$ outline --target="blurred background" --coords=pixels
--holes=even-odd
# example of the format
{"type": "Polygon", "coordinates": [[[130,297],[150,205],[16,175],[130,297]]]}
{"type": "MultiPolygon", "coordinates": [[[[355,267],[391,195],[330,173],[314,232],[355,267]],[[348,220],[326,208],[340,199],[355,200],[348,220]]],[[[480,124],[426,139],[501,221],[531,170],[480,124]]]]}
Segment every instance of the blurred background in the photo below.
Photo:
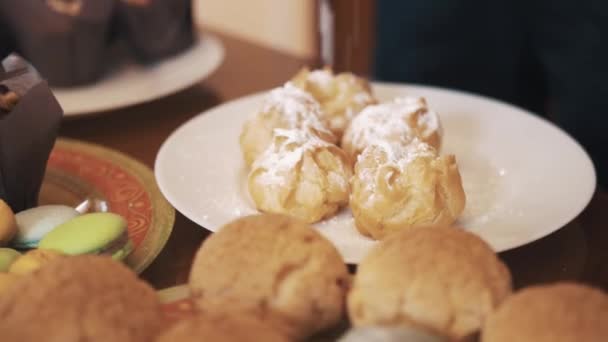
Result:
{"type": "Polygon", "coordinates": [[[435,0],[400,1],[394,0],[291,0],[261,0],[253,2],[210,0],[197,0],[196,13],[208,27],[310,60],[314,65],[330,64],[337,71],[349,71],[378,80],[427,84],[468,91],[492,97],[520,106],[555,122],[576,138],[591,154],[599,173],[600,184],[606,185],[608,162],[606,150],[608,121],[604,112],[608,104],[608,87],[605,80],[608,76],[608,48],[601,40],[608,35],[608,2],[596,0],[568,1],[533,0],[529,1],[435,0]]]}

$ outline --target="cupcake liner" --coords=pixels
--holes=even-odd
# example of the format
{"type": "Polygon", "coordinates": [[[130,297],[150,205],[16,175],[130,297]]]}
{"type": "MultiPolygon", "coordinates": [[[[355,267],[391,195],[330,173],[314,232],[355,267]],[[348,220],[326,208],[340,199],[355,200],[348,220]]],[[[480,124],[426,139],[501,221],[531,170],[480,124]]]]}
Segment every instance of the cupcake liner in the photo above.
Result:
{"type": "Polygon", "coordinates": [[[21,58],[15,55],[11,55],[2,61],[4,71],[0,73],[0,87],[2,92],[11,91],[16,93],[19,99],[15,106],[9,110],[0,111],[0,198],[7,202],[14,212],[19,212],[37,205],[38,196],[45,172],[48,158],[54,144],[63,114],[62,110],[49,88],[47,82],[40,78],[37,72],[21,58]]]}

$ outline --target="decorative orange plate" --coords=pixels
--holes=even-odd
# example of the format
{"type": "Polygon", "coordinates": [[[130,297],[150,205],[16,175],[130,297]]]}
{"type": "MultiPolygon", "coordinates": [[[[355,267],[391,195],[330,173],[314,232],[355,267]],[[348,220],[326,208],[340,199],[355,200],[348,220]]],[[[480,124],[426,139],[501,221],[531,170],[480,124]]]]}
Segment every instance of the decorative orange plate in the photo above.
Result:
{"type": "Polygon", "coordinates": [[[157,186],[152,172],[148,167],[122,153],[96,145],[68,139],[58,139],[50,156],[39,199],[40,204],[63,204],[75,207],[82,211],[107,211],[119,214],[126,218],[128,223],[128,233],[134,244],[134,249],[124,262],[139,274],[149,265],[160,252],[169,238],[174,222],[175,212],[161,194],[157,186]]]}

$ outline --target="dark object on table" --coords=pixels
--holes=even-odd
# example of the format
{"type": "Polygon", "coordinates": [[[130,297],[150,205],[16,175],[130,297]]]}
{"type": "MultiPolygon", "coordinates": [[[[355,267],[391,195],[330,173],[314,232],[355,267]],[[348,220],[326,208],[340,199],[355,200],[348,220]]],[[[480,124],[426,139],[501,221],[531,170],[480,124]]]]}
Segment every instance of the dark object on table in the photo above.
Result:
{"type": "Polygon", "coordinates": [[[94,81],[102,75],[106,48],[106,40],[114,7],[114,0],[25,0],[13,1],[1,0],[0,5],[0,12],[3,12],[14,32],[20,53],[25,56],[53,86],[74,86],[94,81]]]}
{"type": "Polygon", "coordinates": [[[191,0],[118,0],[118,19],[121,25],[120,31],[131,47],[135,55],[143,62],[153,62],[178,53],[190,47],[194,41],[194,34],[192,18],[192,5],[191,0]]]}
{"type": "MultiPolygon", "coordinates": [[[[6,19],[1,15],[0,11],[0,60],[4,59],[7,56],[15,50],[15,45],[14,38],[9,28],[6,24],[6,19]]],[[[0,72],[2,71],[2,67],[0,63],[0,72]]]]}
{"type": "Polygon", "coordinates": [[[40,78],[36,71],[23,60],[15,55],[11,55],[2,61],[5,72],[0,71],[0,198],[7,202],[15,213],[36,206],[39,192],[44,175],[48,158],[55,141],[63,113],[63,111],[50,90],[46,81],[40,78]]]}

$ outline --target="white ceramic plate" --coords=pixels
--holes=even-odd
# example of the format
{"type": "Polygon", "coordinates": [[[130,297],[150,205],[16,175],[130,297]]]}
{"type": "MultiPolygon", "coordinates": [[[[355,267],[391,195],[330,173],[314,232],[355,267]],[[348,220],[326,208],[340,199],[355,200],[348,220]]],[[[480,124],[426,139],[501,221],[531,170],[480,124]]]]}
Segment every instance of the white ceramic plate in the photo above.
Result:
{"type": "MultiPolygon", "coordinates": [[[[580,213],[588,203],[595,189],[596,180],[594,168],[589,157],[576,141],[552,124],[516,107],[472,94],[430,87],[389,84],[374,84],[374,91],[381,100],[388,100],[400,94],[424,96],[441,117],[445,133],[442,153],[453,153],[457,157],[467,197],[466,209],[459,221],[460,225],[480,236],[499,252],[534,241],[562,227],[580,213]]],[[[257,94],[221,105],[202,114],[188,122],[173,133],[160,149],[155,166],[155,174],[161,190],[174,207],[196,223],[212,231],[234,218],[256,212],[246,190],[246,173],[238,142],[241,126],[260,103],[264,94],[257,94]]],[[[351,213],[345,209],[339,215],[316,225],[317,229],[335,244],[348,263],[358,263],[375,243],[356,231],[351,213]]]]}
{"type": "Polygon", "coordinates": [[[219,39],[205,32],[200,37],[192,47],[178,55],[149,66],[145,66],[132,63],[126,63],[119,66],[98,82],[85,86],[70,88],[58,88],[52,90],[64,110],[65,116],[74,116],[112,110],[153,100],[177,92],[195,84],[206,77],[219,67],[224,57],[224,49],[219,39]]]}

